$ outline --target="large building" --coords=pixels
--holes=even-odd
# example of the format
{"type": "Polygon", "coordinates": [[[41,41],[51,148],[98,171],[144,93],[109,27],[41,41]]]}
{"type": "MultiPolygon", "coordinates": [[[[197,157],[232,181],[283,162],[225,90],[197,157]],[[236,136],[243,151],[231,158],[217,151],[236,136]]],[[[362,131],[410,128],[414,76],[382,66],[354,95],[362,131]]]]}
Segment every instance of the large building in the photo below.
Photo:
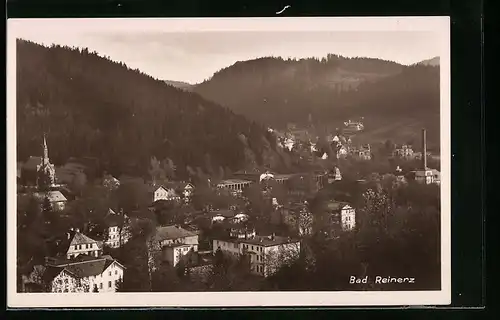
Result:
{"type": "Polygon", "coordinates": [[[324,203],[322,209],[325,215],[318,215],[314,217],[315,221],[314,222],[319,231],[326,232],[326,236],[333,238],[338,236],[340,232],[350,231],[354,229],[356,225],[356,210],[346,202],[341,202],[332,200],[324,203]]]}
{"type": "Polygon", "coordinates": [[[170,226],[158,227],[155,234],[152,239],[153,249],[156,253],[160,253],[160,259],[172,266],[176,266],[181,261],[192,261],[196,256],[195,254],[198,250],[198,246],[199,242],[197,233],[189,231],[179,226],[173,225],[170,226]]]}
{"type": "Polygon", "coordinates": [[[272,275],[283,265],[291,262],[299,257],[300,251],[300,241],[286,237],[272,235],[267,237],[259,236],[250,237],[246,239],[239,238],[213,239],[213,250],[214,254],[219,250],[229,255],[237,258],[243,255],[249,255],[250,271],[254,274],[266,277],[272,275]]]}
{"type": "Polygon", "coordinates": [[[225,189],[231,191],[231,192],[240,193],[247,187],[252,184],[252,181],[240,179],[226,179],[217,184],[217,188],[220,189],[225,189]]]}
{"type": "Polygon", "coordinates": [[[120,281],[123,281],[125,267],[110,256],[103,256],[99,257],[82,257],[72,261],[60,261],[53,259],[48,259],[46,262],[45,271],[43,275],[43,280],[46,291],[54,293],[74,293],[93,292],[106,293],[115,292],[120,281]]]}
{"type": "Polygon", "coordinates": [[[114,248],[118,248],[125,244],[130,239],[131,235],[129,224],[130,224],[130,220],[126,214],[122,213],[117,213],[113,210],[109,209],[104,221],[108,229],[108,238],[104,243],[109,247],[114,248]]]}

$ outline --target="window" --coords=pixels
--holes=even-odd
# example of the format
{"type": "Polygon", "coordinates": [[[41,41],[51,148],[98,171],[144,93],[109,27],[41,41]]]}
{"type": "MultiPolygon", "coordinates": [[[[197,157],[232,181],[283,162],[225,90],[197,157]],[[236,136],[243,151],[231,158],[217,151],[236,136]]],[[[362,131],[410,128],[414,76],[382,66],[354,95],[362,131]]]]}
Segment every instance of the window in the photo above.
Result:
{"type": "Polygon", "coordinates": [[[234,248],[238,248],[238,246],[236,242],[234,245],[234,248]]]}
{"type": "Polygon", "coordinates": [[[99,286],[100,289],[103,289],[103,283],[100,283],[99,286]]]}
{"type": "Polygon", "coordinates": [[[111,271],[110,272],[109,270],[108,275],[111,276],[111,271]]]}
{"type": "Polygon", "coordinates": [[[118,273],[117,269],[116,271],[115,269],[115,275],[119,274],[118,273]]]}
{"type": "Polygon", "coordinates": [[[111,288],[112,286],[112,281],[108,281],[108,288],[111,288]]]}

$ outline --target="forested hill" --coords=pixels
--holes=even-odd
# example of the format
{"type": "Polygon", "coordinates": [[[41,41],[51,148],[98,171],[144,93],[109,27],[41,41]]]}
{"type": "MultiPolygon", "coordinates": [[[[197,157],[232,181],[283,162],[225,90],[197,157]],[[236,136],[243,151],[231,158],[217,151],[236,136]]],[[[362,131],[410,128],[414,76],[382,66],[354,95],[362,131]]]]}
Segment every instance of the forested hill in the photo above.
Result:
{"type": "Polygon", "coordinates": [[[264,148],[275,148],[274,139],[264,139],[268,133],[264,128],[229,110],[204,99],[197,94],[183,91],[135,70],[128,68],[125,64],[113,62],[87,50],[54,45],[49,48],[23,40],[17,40],[17,146],[19,162],[25,160],[29,155],[41,155],[42,132],[46,132],[51,159],[59,165],[70,157],[86,156],[99,158],[107,170],[119,174],[125,171],[146,172],[151,155],[161,159],[168,157],[174,162],[180,175],[198,167],[205,171],[225,169],[235,170],[248,165],[248,158],[260,162],[264,148]]]}
{"type": "MultiPolygon", "coordinates": [[[[439,67],[419,65],[410,67],[383,60],[363,58],[347,58],[336,55],[330,55],[320,60],[315,58],[295,60],[270,57],[236,63],[214,74],[212,78],[196,86],[195,91],[206,97],[250,118],[271,126],[282,127],[289,121],[305,125],[311,113],[314,122],[335,126],[350,118],[365,117],[365,122],[370,127],[381,129],[386,126],[408,124],[417,128],[417,134],[422,125],[429,129],[430,139],[439,137],[439,67]]],[[[388,129],[387,135],[394,133],[388,129]]]]}

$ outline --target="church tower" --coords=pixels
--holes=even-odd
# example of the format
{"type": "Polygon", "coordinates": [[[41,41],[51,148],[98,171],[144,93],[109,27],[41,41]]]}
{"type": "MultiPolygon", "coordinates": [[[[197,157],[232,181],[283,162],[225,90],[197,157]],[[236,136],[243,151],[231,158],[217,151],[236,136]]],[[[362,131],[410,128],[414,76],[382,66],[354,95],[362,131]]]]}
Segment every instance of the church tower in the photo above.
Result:
{"type": "Polygon", "coordinates": [[[48,148],[45,135],[44,133],[43,138],[43,156],[40,163],[37,167],[37,174],[38,178],[37,181],[37,185],[39,188],[53,186],[55,183],[55,166],[50,163],[48,152],[48,148]]]}

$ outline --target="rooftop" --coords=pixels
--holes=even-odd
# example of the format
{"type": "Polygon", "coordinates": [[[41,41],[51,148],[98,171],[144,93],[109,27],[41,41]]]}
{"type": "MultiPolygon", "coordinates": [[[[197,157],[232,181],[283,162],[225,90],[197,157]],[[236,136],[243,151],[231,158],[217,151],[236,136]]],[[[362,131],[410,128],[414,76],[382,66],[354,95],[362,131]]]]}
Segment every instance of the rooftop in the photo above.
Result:
{"type": "Polygon", "coordinates": [[[350,205],[349,204],[345,202],[343,202],[332,200],[333,201],[328,201],[326,204],[327,209],[332,210],[339,210],[346,206],[350,205]]]}
{"type": "Polygon", "coordinates": [[[98,243],[96,240],[92,239],[85,235],[79,232],[78,228],[77,230],[70,230],[68,233],[54,237],[49,241],[49,245],[56,256],[65,256],[68,250],[71,246],[82,244],[91,244],[98,243]]]}
{"type": "Polygon", "coordinates": [[[213,217],[216,216],[220,215],[226,218],[231,218],[235,216],[236,214],[236,212],[232,210],[217,210],[209,212],[209,215],[213,217]]]}
{"type": "Polygon", "coordinates": [[[250,244],[268,247],[273,246],[281,245],[291,243],[295,243],[299,242],[299,240],[286,237],[276,236],[273,237],[275,238],[270,237],[256,236],[255,238],[251,239],[244,240],[244,239],[240,240],[241,243],[250,244]]]}
{"type": "Polygon", "coordinates": [[[240,184],[247,184],[252,183],[251,181],[240,179],[228,179],[224,180],[221,180],[219,184],[219,185],[223,185],[240,184]]]}
{"type": "Polygon", "coordinates": [[[50,202],[60,202],[67,201],[67,199],[60,191],[54,190],[56,191],[40,192],[34,193],[35,198],[39,199],[40,200],[46,197],[48,198],[50,202]]]}
{"type": "Polygon", "coordinates": [[[79,261],[65,265],[55,266],[48,266],[45,272],[44,277],[45,279],[50,281],[54,278],[64,270],[77,278],[84,278],[92,276],[96,276],[102,274],[109,266],[115,262],[119,264],[116,260],[109,256],[103,256],[99,258],[89,259],[79,261]]]}
{"type": "Polygon", "coordinates": [[[158,241],[162,241],[166,240],[183,238],[187,237],[196,236],[197,234],[195,233],[182,228],[179,226],[171,225],[173,226],[169,226],[159,227],[156,229],[155,240],[158,241]]]}

